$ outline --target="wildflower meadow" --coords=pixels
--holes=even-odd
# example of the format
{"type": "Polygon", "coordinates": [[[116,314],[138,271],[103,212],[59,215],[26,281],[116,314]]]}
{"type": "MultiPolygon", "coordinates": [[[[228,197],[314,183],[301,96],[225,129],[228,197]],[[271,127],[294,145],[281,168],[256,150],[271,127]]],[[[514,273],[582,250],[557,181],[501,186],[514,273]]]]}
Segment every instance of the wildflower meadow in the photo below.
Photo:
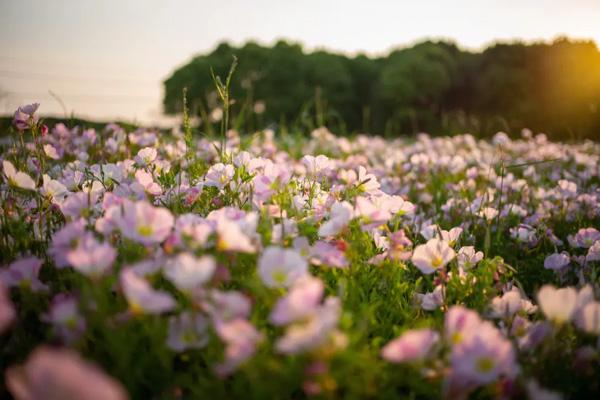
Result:
{"type": "MultiPolygon", "coordinates": [[[[544,134],[523,130],[519,137],[500,132],[485,141],[469,134],[435,137],[426,135],[389,139],[363,134],[339,138],[323,127],[304,133],[270,129],[242,134],[230,128],[227,105],[222,111],[221,133],[212,136],[195,134],[186,115],[181,130],[126,129],[114,123],[97,130],[62,122],[48,127],[38,115],[42,104],[20,106],[9,130],[2,132],[0,194],[0,362],[2,378],[0,397],[22,399],[367,399],[371,398],[446,399],[600,399],[600,144],[591,140],[565,143],[550,141],[544,134]]],[[[226,85],[219,80],[218,91],[228,105],[226,85]]]]}

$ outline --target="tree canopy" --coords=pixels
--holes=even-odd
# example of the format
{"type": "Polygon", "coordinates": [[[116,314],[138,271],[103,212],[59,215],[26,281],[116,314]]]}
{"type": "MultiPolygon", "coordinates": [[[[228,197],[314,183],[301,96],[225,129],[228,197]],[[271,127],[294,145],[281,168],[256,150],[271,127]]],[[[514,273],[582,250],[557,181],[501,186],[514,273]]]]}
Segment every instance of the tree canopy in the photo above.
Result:
{"type": "Polygon", "coordinates": [[[364,131],[392,136],[423,131],[435,134],[468,131],[477,135],[486,135],[501,130],[516,133],[526,127],[559,138],[600,138],[600,52],[593,42],[560,38],[551,43],[497,43],[480,52],[466,51],[449,42],[426,41],[391,51],[387,56],[375,58],[359,55],[353,57],[324,51],[305,52],[299,44],[280,41],[269,47],[250,42],[238,48],[223,42],[210,53],[196,56],[165,80],[164,110],[169,114],[178,113],[182,111],[182,91],[185,86],[192,112],[207,115],[218,105],[210,68],[218,75],[225,76],[235,54],[239,61],[232,87],[233,113],[245,113],[247,121],[253,121],[252,106],[258,102],[265,106],[259,121],[265,125],[272,123],[327,125],[338,133],[364,131]]]}

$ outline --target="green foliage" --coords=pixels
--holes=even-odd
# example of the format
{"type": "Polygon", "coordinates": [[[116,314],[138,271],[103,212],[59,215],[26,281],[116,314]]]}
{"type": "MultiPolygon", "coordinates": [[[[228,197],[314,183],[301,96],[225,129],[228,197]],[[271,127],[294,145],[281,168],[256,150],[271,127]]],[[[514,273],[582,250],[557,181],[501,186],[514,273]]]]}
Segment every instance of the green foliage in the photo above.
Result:
{"type": "Polygon", "coordinates": [[[292,123],[295,128],[306,130],[325,125],[339,133],[362,131],[394,135],[424,131],[435,133],[454,131],[469,131],[477,135],[489,135],[501,130],[517,133],[524,127],[545,132],[552,138],[573,139],[597,136],[600,125],[600,53],[593,42],[558,39],[550,44],[496,44],[479,53],[464,51],[452,43],[425,41],[410,47],[398,49],[383,57],[373,59],[363,55],[350,57],[321,50],[306,54],[300,45],[279,41],[272,47],[266,47],[250,42],[238,48],[222,43],[211,53],[194,57],[189,63],[178,69],[165,81],[164,109],[168,113],[182,112],[181,89],[188,87],[192,113],[202,116],[204,131],[211,132],[214,126],[208,121],[208,111],[219,107],[220,89],[216,90],[211,74],[227,76],[233,54],[241,61],[237,67],[238,79],[231,83],[231,97],[238,100],[231,108],[232,114],[244,116],[236,120],[236,129],[251,132],[263,125],[292,123]],[[257,100],[266,103],[265,113],[254,113],[252,107],[257,100]]]}

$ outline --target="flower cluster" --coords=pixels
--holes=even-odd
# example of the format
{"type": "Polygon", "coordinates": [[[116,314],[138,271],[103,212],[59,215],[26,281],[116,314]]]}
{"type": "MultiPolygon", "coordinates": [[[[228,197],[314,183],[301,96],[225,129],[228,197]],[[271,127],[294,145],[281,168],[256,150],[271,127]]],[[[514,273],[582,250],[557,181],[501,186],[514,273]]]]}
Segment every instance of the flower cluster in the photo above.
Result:
{"type": "Polygon", "coordinates": [[[168,133],[139,128],[129,132],[114,123],[99,131],[58,124],[41,136],[36,104],[19,108],[14,117],[15,139],[1,144],[0,331],[6,389],[16,398],[98,398],[109,399],[171,397],[298,397],[299,390],[310,396],[366,398],[405,393],[415,397],[464,398],[476,392],[498,398],[587,397],[599,394],[600,324],[600,144],[589,142],[570,144],[549,142],[542,133],[513,140],[501,132],[491,141],[480,141],[469,135],[433,138],[423,134],[410,141],[360,135],[353,139],[338,138],[323,127],[293,144],[307,154],[300,158],[270,130],[244,140],[230,130],[225,141],[203,137],[190,142],[179,130],[168,133]]]}

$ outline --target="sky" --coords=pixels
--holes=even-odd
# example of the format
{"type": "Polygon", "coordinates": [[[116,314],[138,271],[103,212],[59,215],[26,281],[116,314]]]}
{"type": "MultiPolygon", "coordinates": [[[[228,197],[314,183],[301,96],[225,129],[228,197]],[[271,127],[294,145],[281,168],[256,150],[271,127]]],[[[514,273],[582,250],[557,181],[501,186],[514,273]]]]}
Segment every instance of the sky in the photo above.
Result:
{"type": "Polygon", "coordinates": [[[600,0],[421,0],[417,1],[355,0],[219,0],[0,0],[0,114],[11,113],[18,105],[35,101],[41,103],[40,112],[46,115],[70,115],[104,121],[123,120],[147,124],[164,124],[170,122],[161,113],[162,82],[177,67],[183,65],[196,54],[211,51],[221,40],[239,45],[251,40],[270,45],[281,38],[302,43],[307,50],[320,48],[352,54],[361,52],[380,56],[395,47],[408,45],[425,38],[451,39],[465,49],[479,50],[496,41],[526,40],[550,40],[562,35],[580,39],[592,39],[600,43],[600,0]]]}

